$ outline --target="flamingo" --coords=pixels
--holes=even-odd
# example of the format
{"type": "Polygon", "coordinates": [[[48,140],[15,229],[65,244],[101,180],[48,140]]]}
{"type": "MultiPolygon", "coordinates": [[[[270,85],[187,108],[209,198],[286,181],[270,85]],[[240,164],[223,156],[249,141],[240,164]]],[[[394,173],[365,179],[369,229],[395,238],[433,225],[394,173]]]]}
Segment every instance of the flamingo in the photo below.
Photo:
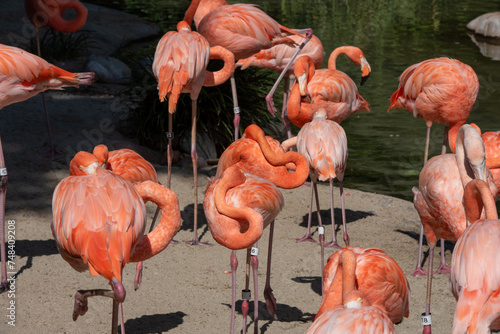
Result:
{"type": "MultiPolygon", "coordinates": [[[[261,68],[271,68],[280,74],[291,60],[296,50],[297,49],[286,44],[279,44],[271,48],[262,50],[258,53],[248,58],[239,60],[236,64],[243,70],[251,66],[255,66],[261,68]]],[[[313,61],[315,68],[320,68],[323,62],[325,53],[321,41],[314,34],[301,51],[300,56],[309,56],[313,61]]],[[[289,120],[286,112],[286,108],[290,86],[295,79],[294,72],[294,66],[297,59],[296,57],[290,64],[289,68],[285,74],[282,115],[288,139],[292,137],[289,120]]],[[[300,45],[306,38],[300,35],[292,35],[288,37],[296,42],[295,43],[300,45]]],[[[273,95],[274,91],[268,94],[273,95]]]]}
{"type": "Polygon", "coordinates": [[[500,12],[489,12],[491,13],[486,13],[479,16],[472,20],[466,25],[467,29],[472,30],[476,34],[491,38],[496,38],[500,37],[500,12]]]}
{"type": "MultiPolygon", "coordinates": [[[[231,144],[220,157],[216,175],[209,186],[205,195],[204,208],[210,230],[215,240],[224,246],[232,249],[231,258],[231,265],[233,276],[233,292],[231,324],[231,332],[234,332],[235,292],[235,276],[238,263],[235,250],[249,247],[234,248],[235,243],[245,242],[245,245],[252,245],[260,238],[262,231],[258,234],[252,234],[252,239],[246,232],[244,236],[234,232],[235,225],[233,220],[229,219],[232,223],[232,228],[225,229],[228,219],[218,206],[215,199],[218,179],[229,178],[226,173],[236,174],[237,172],[226,172],[230,169],[245,172],[244,176],[248,178],[256,178],[268,182],[275,187],[289,189],[296,188],[305,182],[308,172],[308,166],[305,157],[296,152],[290,152],[284,153],[276,140],[265,136],[263,131],[256,125],[251,125],[245,129],[244,138],[239,139],[231,144]],[[287,165],[296,170],[291,173],[285,166],[287,165]]],[[[270,224],[268,259],[264,295],[268,311],[273,317],[276,309],[276,301],[270,286],[270,272],[274,223],[274,217],[280,212],[282,205],[275,195],[266,197],[273,199],[277,212],[273,211],[272,219],[268,217],[269,213],[258,212],[262,214],[266,226],[270,224]]],[[[257,256],[252,255],[250,261],[254,271],[255,296],[257,296],[257,281],[256,274],[258,263],[257,256]]],[[[245,322],[248,309],[248,300],[246,296],[242,308],[245,322]]],[[[255,307],[255,328],[257,331],[258,307],[255,307]]],[[[241,186],[242,194],[247,194],[246,190],[251,186],[241,186]]],[[[243,233],[246,228],[246,223],[242,228],[243,233]]],[[[248,291],[248,279],[245,291],[248,291]]],[[[282,196],[276,188],[277,193],[282,196]]],[[[266,195],[263,191],[262,196],[266,195]]]]}
{"type": "MultiPolygon", "coordinates": [[[[167,155],[168,165],[167,187],[170,188],[171,166],[173,153],[172,148],[173,133],[172,128],[172,114],[176,111],[177,102],[181,93],[189,93],[192,101],[191,157],[193,165],[194,187],[194,235],[192,240],[186,243],[194,245],[209,245],[199,241],[197,234],[198,208],[197,189],[197,166],[198,156],[196,150],[196,135],[197,101],[202,86],[215,86],[223,83],[230,77],[234,70],[234,56],[228,51],[220,46],[210,47],[208,41],[200,34],[191,30],[187,22],[191,22],[194,12],[187,12],[185,19],[177,24],[177,32],[171,31],[165,34],[158,43],[154,57],[153,66],[153,71],[158,83],[159,97],[162,102],[168,97],[169,122],[167,135],[168,139],[167,155]],[[223,59],[224,67],[216,72],[210,72],[206,70],[209,59],[223,59]]],[[[193,0],[192,7],[195,11],[200,0],[193,0]]]]}
{"type": "MultiPolygon", "coordinates": [[[[359,275],[360,265],[364,264],[359,259],[360,254],[356,254],[356,248],[347,248],[332,255],[336,257],[337,266],[334,281],[342,282],[337,287],[336,295],[339,300],[339,305],[331,307],[320,315],[319,312],[314,322],[307,332],[307,334],[341,334],[348,333],[357,334],[372,333],[389,334],[396,333],[393,323],[384,310],[370,301],[369,295],[361,289],[359,275]]],[[[368,272],[371,270],[365,267],[363,272],[368,272]]],[[[381,274],[386,274],[385,270],[380,270],[381,274]]],[[[386,254],[382,250],[381,254],[386,254]]],[[[325,269],[325,274],[328,274],[325,269]]]]}
{"type": "Polygon", "coordinates": [[[86,152],[78,152],[70,163],[70,174],[55,187],[52,204],[53,210],[52,232],[61,256],[76,270],[80,272],[88,270],[92,276],[103,275],[109,282],[113,290],[80,290],[76,292],[73,316],[73,321],[88,311],[87,298],[99,295],[113,298],[112,334],[117,332],[117,313],[120,308],[121,332],[125,332],[122,304],[125,299],[126,292],[121,282],[122,271],[126,263],[144,261],[164,250],[180,227],[180,212],[177,196],[170,190],[154,182],[146,181],[135,186],[115,174],[100,167],[97,159],[93,154],[86,152]],[[143,235],[146,223],[145,203],[152,200],[161,208],[162,217],[156,229],[147,235],[143,235]]]}
{"type": "MultiPolygon", "coordinates": [[[[220,45],[232,52],[236,60],[248,58],[264,49],[268,49],[279,44],[296,45],[294,41],[285,35],[306,34],[306,39],[296,50],[295,54],[287,66],[289,66],[298,53],[312,36],[312,29],[294,30],[281,25],[254,5],[244,4],[235,4],[231,5],[224,0],[201,0],[198,7],[197,0],[193,0],[186,13],[186,17],[192,18],[186,21],[191,25],[193,18],[197,29],[207,40],[211,46],[220,45]]],[[[236,141],[239,136],[240,110],[237,97],[234,73],[231,77],[231,82],[234,107],[234,124],[235,130],[234,137],[236,141]]],[[[274,105],[272,101],[272,95],[268,95],[266,99],[270,112],[274,114],[274,105]]],[[[273,92],[288,68],[282,72],[271,91],[273,92]]]]}
{"type": "MultiPolygon", "coordinates": [[[[429,246],[429,257],[427,286],[426,317],[430,317],[430,308],[433,256],[436,243],[439,238],[456,241],[466,228],[465,212],[462,204],[463,188],[472,178],[477,178],[488,182],[493,195],[497,197],[497,189],[490,173],[485,164],[485,154],[483,142],[479,134],[471,125],[465,124],[460,128],[456,142],[456,154],[445,154],[433,157],[426,163],[420,173],[418,188],[413,187],[414,199],[414,205],[420,217],[429,246]]],[[[431,325],[424,325],[424,333],[430,333],[431,325]]],[[[443,261],[441,267],[445,266],[443,261]]]]}
{"type": "MultiPolygon", "coordinates": [[[[93,83],[95,78],[95,74],[90,72],[84,73],[72,73],[64,70],[51,64],[39,57],[16,47],[0,44],[0,109],[8,105],[26,100],[48,89],[62,89],[66,87],[82,85],[89,85],[93,83]]],[[[4,233],[5,199],[8,180],[2,145],[0,140],[0,228],[1,267],[2,277],[0,285],[0,293],[8,289],[5,252],[4,233]]]]}
{"type": "Polygon", "coordinates": [[[500,289],[500,273],[498,267],[500,261],[498,240],[500,236],[500,223],[495,205],[495,200],[491,193],[489,186],[482,180],[477,179],[468,183],[464,190],[464,206],[467,219],[471,224],[465,230],[457,242],[452,256],[450,282],[451,290],[457,302],[453,323],[452,334],[465,333],[490,333],[490,330],[500,330],[500,300],[498,296],[500,289]],[[480,219],[483,206],[486,213],[486,219],[480,219]]]}
{"type": "Polygon", "coordinates": [[[350,77],[341,71],[336,69],[336,60],[339,54],[345,54],[350,60],[361,68],[362,72],[361,85],[365,82],[371,72],[370,66],[363,53],[359,48],[352,46],[344,46],[335,49],[330,55],[328,63],[328,69],[316,69],[312,59],[306,56],[300,57],[295,64],[294,73],[298,81],[293,86],[288,100],[287,111],[290,121],[297,126],[301,127],[306,123],[311,121],[315,113],[318,108],[325,108],[327,112],[327,119],[340,123],[352,114],[359,110],[364,110],[369,111],[369,105],[360,95],[355,84],[350,77]]]}
{"type": "MultiPolygon", "coordinates": [[[[427,128],[426,141],[424,155],[424,166],[428,159],[428,151],[430,136],[430,130],[434,121],[445,125],[441,154],[445,154],[449,131],[457,131],[465,123],[475,102],[479,88],[478,77],[470,66],[455,59],[440,57],[426,60],[408,67],[399,78],[399,87],[391,96],[389,109],[403,108],[413,113],[414,117],[419,117],[425,120],[427,128]]],[[[424,230],[421,226],[417,264],[412,276],[427,275],[422,268],[421,259],[424,230]]],[[[444,240],[441,240],[441,263],[445,263],[444,256],[444,240]]],[[[448,273],[450,269],[446,266],[437,272],[448,273]]]]}
{"type": "Polygon", "coordinates": [[[336,239],[333,197],[333,179],[338,178],[339,182],[342,213],[343,229],[343,236],[346,246],[349,246],[349,238],[346,230],[345,207],[345,203],[343,193],[343,179],[345,171],[348,152],[347,147],[347,138],[345,132],[341,126],[335,122],[326,119],[327,115],[325,108],[320,108],[314,115],[313,120],[302,127],[297,136],[282,143],[282,146],[286,152],[290,146],[297,146],[297,150],[307,158],[310,168],[310,175],[312,184],[311,189],[307,231],[305,236],[297,239],[298,242],[303,241],[314,241],[311,234],[312,202],[315,194],[319,226],[319,240],[321,247],[321,268],[323,271],[324,263],[324,246],[332,247],[340,248],[336,239]],[[332,242],[326,245],[324,245],[324,231],[322,226],[317,188],[317,180],[323,181],[329,180],[330,186],[331,219],[333,234],[332,242]]]}
{"type": "MultiPolygon", "coordinates": [[[[93,154],[97,157],[99,165],[103,168],[110,170],[133,184],[138,184],[148,180],[159,184],[157,174],[153,165],[136,152],[129,149],[118,149],[120,150],[109,151],[106,145],[101,144],[94,147],[93,154]]],[[[136,291],[139,287],[142,279],[142,262],[137,262],[136,275],[134,282],[134,287],[136,291]]],[[[160,211],[160,207],[157,207],[149,232],[153,230],[155,222],[160,211]]],[[[174,243],[173,239],[170,243],[174,243]]]]}
{"type": "MultiPolygon", "coordinates": [[[[37,47],[37,53],[40,58],[41,55],[39,32],[40,27],[49,27],[53,30],[65,33],[71,33],[76,31],[85,25],[88,13],[87,9],[79,0],[25,0],[25,7],[26,13],[29,19],[35,27],[37,47]],[[74,9],[76,12],[76,17],[71,21],[66,20],[62,17],[66,9],[74,9]]],[[[55,152],[53,144],[50,125],[47,108],[45,100],[45,96],[42,92],[42,96],[49,138],[49,143],[50,149],[49,154],[51,158],[54,158],[55,152]]]]}
{"type": "Polygon", "coordinates": [[[323,271],[323,296],[320,308],[316,315],[316,320],[325,312],[333,307],[342,305],[341,294],[343,282],[342,276],[337,275],[342,272],[341,258],[345,252],[350,252],[354,253],[356,262],[356,272],[355,279],[357,288],[366,295],[371,304],[378,307],[386,313],[393,323],[401,322],[403,318],[409,316],[410,288],[409,283],[403,271],[396,261],[390,257],[387,253],[380,249],[376,248],[365,248],[349,246],[341,249],[331,255],[323,271]]]}

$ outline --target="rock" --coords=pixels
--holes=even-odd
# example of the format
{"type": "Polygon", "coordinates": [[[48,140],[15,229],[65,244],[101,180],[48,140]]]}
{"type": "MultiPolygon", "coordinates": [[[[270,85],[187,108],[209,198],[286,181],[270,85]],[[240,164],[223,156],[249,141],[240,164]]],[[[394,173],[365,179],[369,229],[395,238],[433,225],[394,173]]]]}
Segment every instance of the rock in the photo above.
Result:
{"type": "Polygon", "coordinates": [[[91,55],[88,62],[86,66],[86,71],[95,72],[97,76],[97,81],[105,83],[130,84],[132,80],[132,76],[130,68],[126,64],[119,60],[115,58],[107,56],[91,55]]]}

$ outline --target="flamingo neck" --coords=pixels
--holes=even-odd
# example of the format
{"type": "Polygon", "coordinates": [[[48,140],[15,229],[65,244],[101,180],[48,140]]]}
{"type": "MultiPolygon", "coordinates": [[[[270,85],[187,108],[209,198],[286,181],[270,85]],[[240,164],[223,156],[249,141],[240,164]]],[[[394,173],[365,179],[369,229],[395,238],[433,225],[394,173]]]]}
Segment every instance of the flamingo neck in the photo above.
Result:
{"type": "Polygon", "coordinates": [[[135,186],[145,203],[151,201],[159,206],[161,210],[161,220],[155,229],[151,232],[141,237],[136,244],[130,256],[130,262],[140,262],[148,259],[164,250],[169,244],[180,227],[181,219],[178,199],[176,194],[169,189],[157,183],[150,181],[145,181],[135,186]]]}
{"type": "Polygon", "coordinates": [[[25,3],[28,16],[33,24],[37,29],[42,26],[47,26],[55,30],[65,33],[71,33],[81,28],[85,25],[88,13],[87,9],[79,0],[26,0],[25,3]],[[63,19],[63,14],[66,9],[74,9],[77,13],[76,18],[70,21],[63,19]]]}
{"type": "Polygon", "coordinates": [[[295,83],[292,88],[288,98],[287,107],[287,111],[288,117],[291,123],[301,128],[306,122],[305,118],[305,113],[302,109],[302,99],[298,83],[295,83]]]}
{"type": "MultiPolygon", "coordinates": [[[[335,306],[342,305],[342,281],[343,269],[341,265],[338,265],[333,279],[329,287],[328,291],[324,291],[324,296],[320,308],[315,316],[315,320],[323,313],[328,310],[335,306]]],[[[328,264],[325,268],[324,272],[327,272],[328,264]]]]}
{"type": "Polygon", "coordinates": [[[356,268],[356,256],[353,251],[349,249],[345,249],[340,255],[339,264],[342,265],[343,272],[342,273],[342,300],[344,305],[347,299],[347,295],[352,292],[356,290],[355,280],[356,278],[355,274],[356,268]]]}
{"type": "Polygon", "coordinates": [[[474,178],[477,178],[487,182],[487,170],[485,162],[485,154],[484,143],[478,133],[472,126],[466,124],[461,126],[458,132],[456,143],[456,159],[462,184],[464,186],[474,178]]]}
{"type": "Polygon", "coordinates": [[[197,10],[200,3],[200,0],[192,0],[191,4],[190,5],[186,11],[185,14],[183,21],[187,22],[190,27],[193,21],[193,18],[197,10]]]}
{"type": "Polygon", "coordinates": [[[203,86],[210,87],[219,85],[223,83],[229,79],[234,72],[235,68],[235,63],[234,54],[228,50],[220,46],[215,46],[210,48],[210,59],[218,59],[223,60],[224,64],[223,68],[216,72],[206,71],[206,74],[203,86]]]}
{"type": "MultiPolygon", "coordinates": [[[[451,126],[450,127],[448,131],[448,142],[450,149],[451,153],[456,153],[456,142],[458,135],[459,130],[461,126],[466,123],[458,123],[451,126]]],[[[475,128],[479,129],[475,124],[470,124],[475,128]]],[[[479,131],[480,134],[480,129],[479,131]]]]}
{"type": "Polygon", "coordinates": [[[309,174],[309,165],[306,158],[302,154],[295,152],[278,153],[274,152],[267,141],[264,133],[261,128],[254,124],[252,124],[245,129],[245,134],[247,138],[255,140],[259,145],[266,160],[273,166],[286,166],[289,162],[296,166],[295,170],[292,174],[285,168],[279,170],[272,174],[268,180],[272,182],[278,187],[286,189],[292,189],[301,186],[306,180],[309,174]]]}
{"type": "Polygon", "coordinates": [[[328,61],[328,68],[334,70],[336,70],[336,62],[337,58],[340,54],[344,54],[354,63],[359,66],[361,65],[359,52],[354,52],[358,50],[359,49],[349,46],[343,46],[335,49],[331,54],[328,61]]]}
{"type": "Polygon", "coordinates": [[[222,0],[201,0],[199,5],[194,15],[195,26],[198,28],[199,24],[202,20],[208,13],[214,9],[224,5],[229,5],[228,1],[222,0]]]}
{"type": "Polygon", "coordinates": [[[473,223],[480,218],[483,208],[485,209],[485,213],[486,219],[498,219],[498,216],[494,198],[487,183],[479,179],[475,179],[467,184],[464,190],[464,199],[463,197],[465,211],[468,222],[473,223]]]}
{"type": "Polygon", "coordinates": [[[237,166],[233,166],[226,169],[215,187],[214,196],[215,206],[219,214],[235,220],[239,223],[228,228],[224,229],[224,236],[223,240],[216,240],[220,243],[229,248],[234,250],[247,248],[252,246],[262,235],[264,224],[262,216],[255,211],[249,208],[238,208],[228,205],[226,201],[226,195],[229,190],[237,186],[244,184],[246,180],[244,173],[237,166]],[[248,223],[248,229],[241,233],[241,225],[239,221],[243,221],[248,223]]]}

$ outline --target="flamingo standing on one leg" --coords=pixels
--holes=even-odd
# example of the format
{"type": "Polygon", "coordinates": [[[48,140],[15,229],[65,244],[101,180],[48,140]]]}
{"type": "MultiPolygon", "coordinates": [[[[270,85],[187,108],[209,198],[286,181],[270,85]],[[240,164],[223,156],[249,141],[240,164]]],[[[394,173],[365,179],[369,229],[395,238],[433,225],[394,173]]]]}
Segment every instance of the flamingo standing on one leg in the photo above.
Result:
{"type": "Polygon", "coordinates": [[[457,301],[452,330],[452,334],[471,333],[490,333],[490,330],[500,330],[500,274],[498,266],[500,260],[499,251],[500,225],[495,204],[495,200],[491,193],[489,186],[482,180],[477,179],[468,183],[464,190],[464,206],[467,219],[470,224],[457,241],[452,256],[450,282],[452,292],[457,301]],[[486,219],[480,219],[483,206],[486,213],[486,219]]]}
{"type": "Polygon", "coordinates": [[[403,271],[396,261],[389,256],[383,250],[376,248],[346,247],[337,251],[328,258],[328,262],[323,271],[323,290],[324,292],[321,305],[316,315],[316,319],[333,307],[342,305],[342,289],[343,283],[341,258],[345,252],[352,252],[355,256],[356,265],[355,278],[357,289],[363,292],[367,297],[371,304],[378,307],[386,313],[393,323],[400,322],[409,315],[410,289],[409,283],[403,271]]]}
{"type": "MultiPolygon", "coordinates": [[[[485,163],[485,154],[483,142],[479,134],[472,126],[465,124],[459,130],[456,142],[456,154],[446,154],[433,157],[426,163],[420,173],[418,188],[413,187],[414,199],[414,205],[420,217],[429,246],[429,262],[427,283],[426,316],[430,317],[430,308],[432,277],[432,269],[434,249],[439,238],[456,241],[466,228],[465,214],[462,202],[463,188],[471,179],[477,178],[488,182],[491,190],[496,198],[497,190],[492,177],[485,163]]],[[[430,333],[431,325],[424,325],[424,333],[430,333]]]]}
{"type": "MultiPolygon", "coordinates": [[[[25,9],[28,17],[34,26],[36,32],[37,52],[39,57],[41,57],[39,30],[40,27],[49,27],[53,30],[65,33],[71,33],[76,31],[85,25],[88,13],[87,9],[79,0],[25,0],[25,9]],[[76,12],[76,17],[72,20],[68,21],[63,18],[63,15],[66,9],[74,9],[76,12]]],[[[51,158],[54,158],[55,152],[53,144],[47,108],[44,93],[42,93],[42,98],[43,100],[49,138],[49,143],[50,149],[49,154],[51,158]]]]}
{"type": "Polygon", "coordinates": [[[297,81],[292,88],[287,105],[287,111],[290,121],[297,126],[301,127],[306,123],[312,121],[314,114],[318,108],[324,108],[327,112],[327,119],[340,123],[352,114],[359,110],[364,110],[369,111],[369,105],[359,93],[356,85],[350,77],[343,72],[336,69],[336,60],[339,54],[345,54],[350,60],[361,68],[362,74],[361,85],[366,81],[371,72],[370,66],[363,53],[359,48],[352,46],[344,46],[335,49],[330,55],[328,63],[328,69],[316,69],[313,60],[306,56],[300,57],[295,64],[294,71],[297,81]]]}
{"type": "MultiPolygon", "coordinates": [[[[192,240],[187,242],[193,245],[207,245],[207,243],[201,243],[198,238],[197,233],[198,210],[197,205],[197,164],[198,158],[196,150],[196,135],[197,101],[202,86],[213,86],[221,84],[229,78],[234,70],[234,57],[230,52],[221,47],[210,47],[206,39],[198,33],[191,30],[187,22],[191,22],[194,14],[191,9],[177,26],[177,32],[171,31],[164,35],[157,45],[153,65],[153,71],[158,83],[160,101],[164,101],[167,96],[169,103],[168,108],[169,112],[168,139],[168,172],[167,187],[170,187],[171,164],[173,154],[171,141],[173,136],[172,127],[172,114],[176,111],[177,102],[181,93],[189,93],[192,101],[191,157],[193,165],[194,187],[194,235],[192,240]],[[216,72],[210,72],[206,70],[209,59],[223,59],[224,67],[216,72]]],[[[200,0],[193,0],[192,7],[195,11],[200,0]]]]}
{"type": "MultiPolygon", "coordinates": [[[[265,49],[254,55],[245,59],[240,59],[237,63],[243,70],[250,66],[255,66],[261,68],[269,68],[281,73],[290,62],[290,66],[285,74],[284,87],[284,95],[283,99],[282,118],[284,122],[286,134],[288,138],[292,137],[290,126],[290,122],[287,115],[286,109],[288,98],[289,90],[295,79],[294,72],[294,67],[295,63],[298,58],[292,59],[297,49],[286,44],[279,44],[269,49],[265,49]]],[[[304,47],[300,53],[300,57],[307,55],[313,60],[315,68],[320,68],[323,62],[325,53],[321,41],[314,34],[304,47]]],[[[300,45],[306,38],[299,35],[292,35],[288,37],[300,45]]],[[[269,93],[271,96],[274,92],[269,93]]]]}
{"type": "MultiPolygon", "coordinates": [[[[93,153],[97,158],[100,166],[115,173],[133,184],[137,184],[146,181],[151,181],[159,184],[157,174],[153,165],[136,152],[129,149],[118,149],[120,150],[109,151],[106,145],[101,144],[94,147],[93,153]]],[[[142,262],[137,262],[136,275],[134,282],[134,287],[136,291],[139,287],[142,279],[142,262]]],[[[153,230],[155,222],[160,211],[160,207],[157,207],[149,232],[153,230]]],[[[174,240],[170,241],[173,245],[174,240]]]]}
{"type": "MultiPolygon", "coordinates": [[[[287,66],[291,64],[296,55],[312,36],[312,29],[296,30],[284,27],[255,6],[247,4],[237,4],[231,5],[223,0],[201,0],[200,5],[194,4],[198,0],[194,0],[186,13],[186,17],[194,18],[197,29],[208,41],[211,46],[220,45],[233,53],[236,60],[248,58],[264,49],[268,49],[279,44],[295,45],[294,40],[282,35],[294,35],[302,33],[306,33],[306,39],[296,51],[295,55],[287,66]]],[[[231,82],[234,106],[235,141],[239,136],[240,110],[238,105],[235,80],[232,74],[231,82]]],[[[268,109],[273,113],[274,107],[271,96],[267,95],[268,109]]],[[[276,81],[275,86],[280,82],[289,67],[287,67],[276,81]]],[[[186,20],[190,25],[192,20],[186,20]]]]}
{"type": "Polygon", "coordinates": [[[113,310],[112,333],[117,333],[117,316],[119,303],[121,323],[121,333],[125,332],[121,303],[124,301],[126,293],[121,281],[122,271],[126,263],[144,261],[165,249],[180,226],[180,212],[177,196],[171,190],[151,181],[146,181],[135,186],[115,174],[100,167],[97,158],[92,154],[85,152],[79,152],[70,163],[70,176],[62,180],[54,190],[53,201],[53,219],[51,227],[58,249],[62,256],[75,270],[82,272],[88,269],[92,276],[102,275],[109,280],[112,290],[80,290],[76,293],[73,315],[73,321],[88,310],[87,301],[89,297],[100,295],[113,298],[113,310]],[[153,200],[161,209],[162,217],[156,229],[147,235],[143,235],[146,223],[146,212],[144,202],[153,200]]]}
{"type": "MultiPolygon", "coordinates": [[[[48,89],[62,89],[66,87],[92,84],[96,75],[90,72],[84,73],[72,73],[64,70],[51,64],[37,56],[15,47],[0,44],[0,109],[8,105],[26,100],[48,89]]],[[[0,293],[8,289],[6,265],[6,258],[4,238],[4,229],[5,199],[8,180],[7,172],[0,140],[0,231],[1,267],[2,277],[0,285],[0,293]]]]}
{"type": "MultiPolygon", "coordinates": [[[[399,78],[399,87],[391,96],[389,109],[403,108],[413,113],[414,117],[421,117],[426,121],[427,131],[424,158],[424,166],[428,159],[428,152],[430,137],[430,130],[434,121],[445,125],[445,129],[441,154],[446,153],[446,145],[449,131],[457,131],[466,121],[476,100],[479,88],[478,77],[470,66],[455,59],[442,57],[423,61],[407,68],[399,78]]],[[[419,242],[419,250],[417,264],[413,276],[426,275],[421,265],[421,260],[423,237],[423,227],[421,226],[419,242]]],[[[437,272],[448,273],[449,269],[446,265],[444,258],[444,240],[441,240],[441,265],[437,272]]]]}
{"type": "MultiPolygon", "coordinates": [[[[396,333],[393,323],[386,313],[384,309],[372,302],[366,292],[359,286],[360,282],[358,271],[362,262],[358,259],[360,255],[356,254],[354,249],[343,249],[337,256],[337,269],[335,273],[334,281],[342,282],[337,287],[336,295],[339,300],[338,305],[333,306],[326,310],[323,314],[318,313],[314,322],[307,332],[307,334],[342,334],[346,333],[359,334],[369,333],[392,334],[396,333]]],[[[384,291],[387,285],[382,285],[384,291]]],[[[386,272],[380,272],[385,276],[386,272]]]]}
{"type": "MultiPolygon", "coordinates": [[[[304,183],[308,174],[308,167],[307,160],[301,154],[294,152],[283,152],[278,141],[264,135],[263,131],[256,125],[250,125],[245,131],[245,137],[234,142],[224,152],[219,160],[215,182],[224,176],[227,169],[236,167],[249,175],[254,175],[269,181],[276,186],[287,189],[296,188],[304,183]],[[285,165],[295,168],[295,172],[290,172],[285,165]]],[[[270,229],[267,270],[266,275],[266,284],[264,292],[268,312],[273,316],[276,309],[276,302],[270,286],[270,270],[273,228],[274,228],[274,219],[270,224],[270,229]]],[[[215,234],[220,233],[218,228],[212,226],[216,225],[213,211],[214,207],[207,204],[213,202],[207,191],[204,203],[205,214],[215,240],[220,240],[215,234]]],[[[235,276],[237,261],[234,249],[231,256],[231,265],[235,276]]],[[[252,255],[252,265],[256,272],[257,257],[252,255]]],[[[245,300],[243,306],[244,320],[246,316],[248,302],[245,300]]],[[[233,320],[230,327],[234,329],[233,320]]],[[[234,311],[234,299],[233,295],[233,313],[234,311]]],[[[257,312],[257,306],[254,311],[257,312]]],[[[254,318],[257,319],[257,313],[254,318]]],[[[255,326],[257,327],[257,320],[255,326]]]]}

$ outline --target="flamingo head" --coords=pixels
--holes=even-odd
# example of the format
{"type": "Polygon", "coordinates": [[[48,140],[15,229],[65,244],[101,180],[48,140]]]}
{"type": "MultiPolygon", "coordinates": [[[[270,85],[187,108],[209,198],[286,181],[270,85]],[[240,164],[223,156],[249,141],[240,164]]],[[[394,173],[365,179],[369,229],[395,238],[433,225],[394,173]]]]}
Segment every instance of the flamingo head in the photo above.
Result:
{"type": "Polygon", "coordinates": [[[95,175],[97,170],[100,166],[96,157],[92,154],[84,151],[79,151],[75,156],[70,163],[70,175],[75,176],[91,175],[95,175]]]}
{"type": "Polygon", "coordinates": [[[108,149],[106,145],[101,144],[94,147],[93,154],[98,160],[99,165],[104,168],[106,168],[107,163],[108,159],[108,155],[109,153],[108,149]]]}

